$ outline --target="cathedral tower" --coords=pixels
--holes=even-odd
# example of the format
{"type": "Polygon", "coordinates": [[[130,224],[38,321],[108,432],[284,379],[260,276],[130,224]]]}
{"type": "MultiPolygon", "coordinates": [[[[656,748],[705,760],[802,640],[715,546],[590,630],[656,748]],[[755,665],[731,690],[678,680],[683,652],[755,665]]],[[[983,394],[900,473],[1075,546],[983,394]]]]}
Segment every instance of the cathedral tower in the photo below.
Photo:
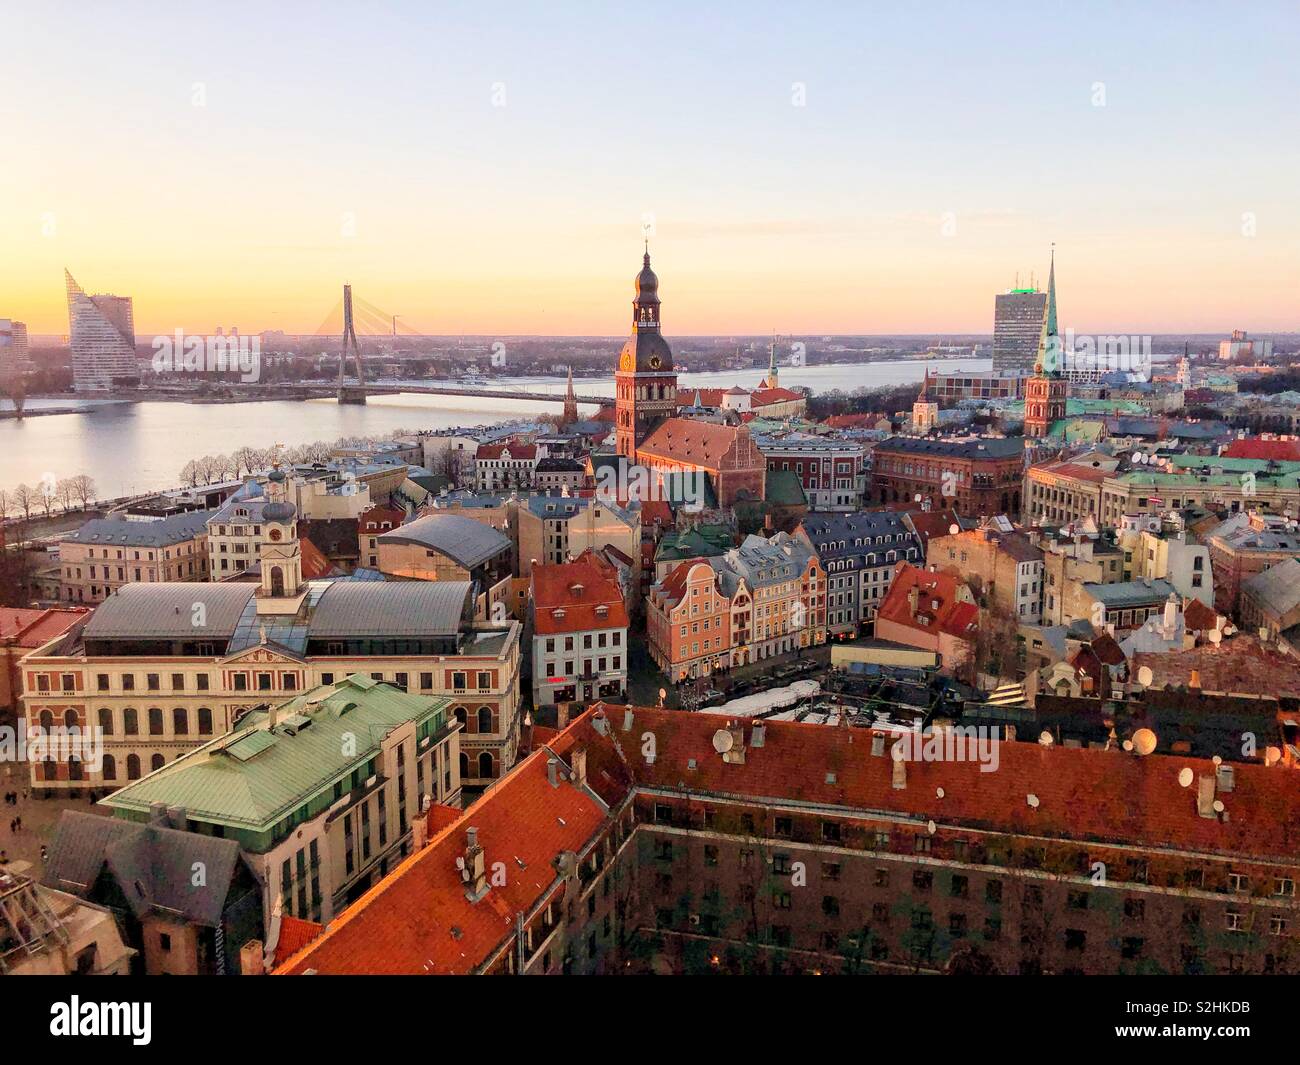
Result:
{"type": "Polygon", "coordinates": [[[1025,382],[1024,435],[1026,439],[1045,438],[1054,424],[1066,416],[1067,381],[1064,375],[1062,343],[1058,334],[1053,251],[1049,279],[1047,305],[1033,375],[1025,382]]]}
{"type": "Polygon", "coordinates": [[[677,380],[670,348],[660,333],[660,304],[657,275],[652,271],[647,247],[642,268],[635,281],[632,334],[621,350],[616,371],[616,432],[617,454],[635,460],[638,446],[661,421],[677,414],[677,380]]]}

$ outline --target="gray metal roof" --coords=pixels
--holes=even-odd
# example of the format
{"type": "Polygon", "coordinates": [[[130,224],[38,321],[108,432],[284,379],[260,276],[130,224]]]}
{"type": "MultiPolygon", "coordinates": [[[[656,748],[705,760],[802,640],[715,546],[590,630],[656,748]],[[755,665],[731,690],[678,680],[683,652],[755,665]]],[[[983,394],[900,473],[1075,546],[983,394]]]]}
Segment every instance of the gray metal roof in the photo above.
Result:
{"type": "Polygon", "coordinates": [[[57,827],[43,881],[48,886],[87,897],[106,862],[136,916],[142,916],[157,908],[211,928],[219,924],[239,856],[239,846],[232,840],[77,811],[64,811],[57,827]],[[195,887],[193,873],[195,863],[202,863],[205,872],[204,883],[195,887]]]}
{"type": "Polygon", "coordinates": [[[952,440],[895,436],[882,441],[876,445],[876,451],[902,451],[915,454],[982,459],[997,459],[1021,456],[1024,452],[1024,441],[1022,437],[1006,438],[986,437],[952,440]]]}
{"type": "Polygon", "coordinates": [[[191,582],[170,582],[166,583],[135,583],[122,586],[97,607],[84,631],[84,639],[228,639],[233,633],[242,613],[257,588],[252,584],[191,582]]]}
{"type": "Polygon", "coordinates": [[[62,537],[60,542],[73,542],[98,545],[137,547],[166,547],[192,539],[197,535],[206,534],[207,521],[217,512],[209,510],[182,513],[157,520],[137,521],[114,518],[92,519],[75,532],[62,537]]]}
{"type": "Polygon", "coordinates": [[[454,514],[432,514],[383,533],[377,538],[380,543],[408,543],[420,545],[437,551],[466,569],[471,569],[510,549],[511,541],[498,530],[480,521],[454,514]]]}
{"type": "Polygon", "coordinates": [[[473,588],[472,582],[416,581],[406,582],[333,582],[317,605],[310,622],[311,638],[344,637],[395,637],[453,635],[458,632],[473,588]]]}

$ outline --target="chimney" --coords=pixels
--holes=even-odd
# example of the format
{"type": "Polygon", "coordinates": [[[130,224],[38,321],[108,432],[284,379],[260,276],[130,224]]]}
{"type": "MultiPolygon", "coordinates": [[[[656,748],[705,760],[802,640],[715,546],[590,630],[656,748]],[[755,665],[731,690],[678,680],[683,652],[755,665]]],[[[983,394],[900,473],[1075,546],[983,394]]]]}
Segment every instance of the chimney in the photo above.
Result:
{"type": "Polygon", "coordinates": [[[631,730],[633,725],[634,715],[630,706],[628,706],[625,711],[623,723],[623,731],[627,732],[631,730]]]}
{"type": "Polygon", "coordinates": [[[919,599],[919,590],[914,584],[909,590],[907,594],[907,598],[909,609],[909,614],[914,617],[917,611],[919,599]]]}
{"type": "Polygon", "coordinates": [[[573,776],[573,781],[576,786],[582,787],[586,785],[587,779],[587,753],[584,746],[573,749],[571,756],[571,765],[573,776]]]}
{"type": "Polygon", "coordinates": [[[553,788],[559,788],[559,775],[558,771],[559,763],[558,759],[551,757],[547,763],[547,772],[549,784],[553,788]]]}
{"type": "Polygon", "coordinates": [[[751,747],[756,748],[763,747],[765,743],[765,725],[761,722],[757,722],[753,727],[751,733],[751,747]]]}
{"type": "Polygon", "coordinates": [[[477,828],[472,826],[467,828],[467,845],[463,857],[460,862],[462,879],[466,884],[465,897],[472,902],[477,902],[487,894],[488,888],[485,871],[485,862],[482,848],[478,845],[477,828]]]}
{"type": "Polygon", "coordinates": [[[896,790],[902,790],[906,789],[906,764],[901,747],[892,757],[892,788],[896,790]]]}
{"type": "Polygon", "coordinates": [[[560,702],[557,706],[557,730],[561,731],[566,728],[569,721],[569,704],[566,702],[560,702]]]}
{"type": "Polygon", "coordinates": [[[883,757],[885,748],[885,737],[880,734],[873,734],[871,741],[871,753],[873,757],[883,757]]]}
{"type": "Polygon", "coordinates": [[[1166,640],[1172,639],[1176,630],[1177,618],[1180,605],[1176,593],[1172,593],[1165,603],[1163,621],[1164,636],[1166,640]]]}
{"type": "Polygon", "coordinates": [[[1202,818],[1215,819],[1217,815],[1214,806],[1216,786],[1216,781],[1214,775],[1199,775],[1197,783],[1197,812],[1202,818]]]}
{"type": "Polygon", "coordinates": [[[166,804],[160,801],[156,801],[149,804],[149,824],[162,827],[167,826],[168,814],[166,804]]]}
{"type": "Polygon", "coordinates": [[[166,820],[169,827],[179,830],[185,830],[186,824],[186,810],[184,807],[175,805],[167,807],[166,814],[166,820]]]}
{"type": "Polygon", "coordinates": [[[744,728],[742,722],[728,726],[727,730],[732,738],[732,745],[723,755],[723,763],[736,764],[745,764],[745,753],[744,728]]]}
{"type": "Polygon", "coordinates": [[[1201,683],[1199,670],[1193,669],[1190,673],[1188,685],[1189,689],[1198,690],[1201,688],[1201,683]]]}

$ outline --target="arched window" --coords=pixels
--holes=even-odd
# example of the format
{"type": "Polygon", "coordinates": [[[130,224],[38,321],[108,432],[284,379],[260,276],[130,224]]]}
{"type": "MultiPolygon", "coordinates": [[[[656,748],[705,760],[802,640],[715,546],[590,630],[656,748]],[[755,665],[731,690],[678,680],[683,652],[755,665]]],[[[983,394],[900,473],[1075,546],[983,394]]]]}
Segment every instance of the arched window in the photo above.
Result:
{"type": "Polygon", "coordinates": [[[187,710],[182,707],[177,707],[172,710],[173,724],[173,730],[175,735],[182,736],[188,735],[188,731],[189,727],[187,710]]]}
{"type": "Polygon", "coordinates": [[[161,708],[156,707],[148,708],[148,723],[150,735],[162,735],[164,731],[163,724],[163,714],[161,708]]]}
{"type": "Polygon", "coordinates": [[[141,777],[140,760],[137,754],[131,753],[127,758],[127,776],[129,780],[135,780],[141,777]]]}
{"type": "Polygon", "coordinates": [[[69,780],[74,781],[79,781],[83,779],[82,764],[79,758],[75,756],[71,756],[68,763],[69,767],[69,780]]]}
{"type": "Polygon", "coordinates": [[[160,753],[152,754],[150,766],[152,772],[162,768],[165,761],[164,756],[160,753]]]}
{"type": "Polygon", "coordinates": [[[67,708],[64,714],[64,726],[70,729],[76,728],[79,722],[77,711],[72,708],[67,708]]]}
{"type": "Polygon", "coordinates": [[[124,733],[128,735],[134,735],[138,733],[138,717],[136,709],[128,707],[123,709],[124,733]]]}
{"type": "Polygon", "coordinates": [[[493,765],[494,759],[491,753],[486,751],[479,754],[478,762],[479,778],[491,778],[495,775],[493,765]]]}
{"type": "Polygon", "coordinates": [[[283,569],[278,566],[271,567],[271,595],[278,597],[284,595],[285,585],[283,569]]]}
{"type": "Polygon", "coordinates": [[[102,764],[101,775],[104,780],[115,780],[117,776],[115,758],[111,755],[107,754],[103,756],[102,764]]]}
{"type": "Polygon", "coordinates": [[[462,751],[459,756],[459,772],[462,781],[468,778],[470,765],[468,754],[462,751]]]}
{"type": "Polygon", "coordinates": [[[465,707],[461,706],[456,706],[453,711],[453,713],[456,719],[461,725],[463,730],[467,728],[467,712],[465,707]]]}
{"type": "Polygon", "coordinates": [[[490,733],[494,731],[493,726],[493,718],[492,709],[487,706],[483,706],[478,709],[477,716],[477,729],[479,733],[490,733]]]}
{"type": "Polygon", "coordinates": [[[211,735],[213,732],[213,726],[212,709],[205,707],[200,707],[197,712],[198,716],[198,730],[200,735],[211,735]]]}
{"type": "Polygon", "coordinates": [[[98,713],[98,725],[103,734],[108,735],[113,735],[113,718],[111,709],[107,708],[99,708],[98,713]]]}
{"type": "Polygon", "coordinates": [[[40,712],[39,718],[41,729],[48,734],[53,729],[54,721],[53,713],[49,709],[45,709],[40,712]]]}

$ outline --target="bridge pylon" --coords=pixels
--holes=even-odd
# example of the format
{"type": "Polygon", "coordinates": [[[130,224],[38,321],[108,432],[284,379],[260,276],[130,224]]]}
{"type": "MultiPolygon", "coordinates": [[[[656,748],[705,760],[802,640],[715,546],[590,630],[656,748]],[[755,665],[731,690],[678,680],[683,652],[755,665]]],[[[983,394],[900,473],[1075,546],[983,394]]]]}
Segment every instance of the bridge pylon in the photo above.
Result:
{"type": "Polygon", "coordinates": [[[364,405],[366,401],[366,394],[363,359],[359,347],[354,324],[351,285],[345,283],[343,299],[343,316],[342,339],[337,387],[337,395],[339,404],[355,404],[364,405]],[[349,347],[354,358],[357,371],[357,385],[348,385],[345,380],[345,373],[349,347]]]}

